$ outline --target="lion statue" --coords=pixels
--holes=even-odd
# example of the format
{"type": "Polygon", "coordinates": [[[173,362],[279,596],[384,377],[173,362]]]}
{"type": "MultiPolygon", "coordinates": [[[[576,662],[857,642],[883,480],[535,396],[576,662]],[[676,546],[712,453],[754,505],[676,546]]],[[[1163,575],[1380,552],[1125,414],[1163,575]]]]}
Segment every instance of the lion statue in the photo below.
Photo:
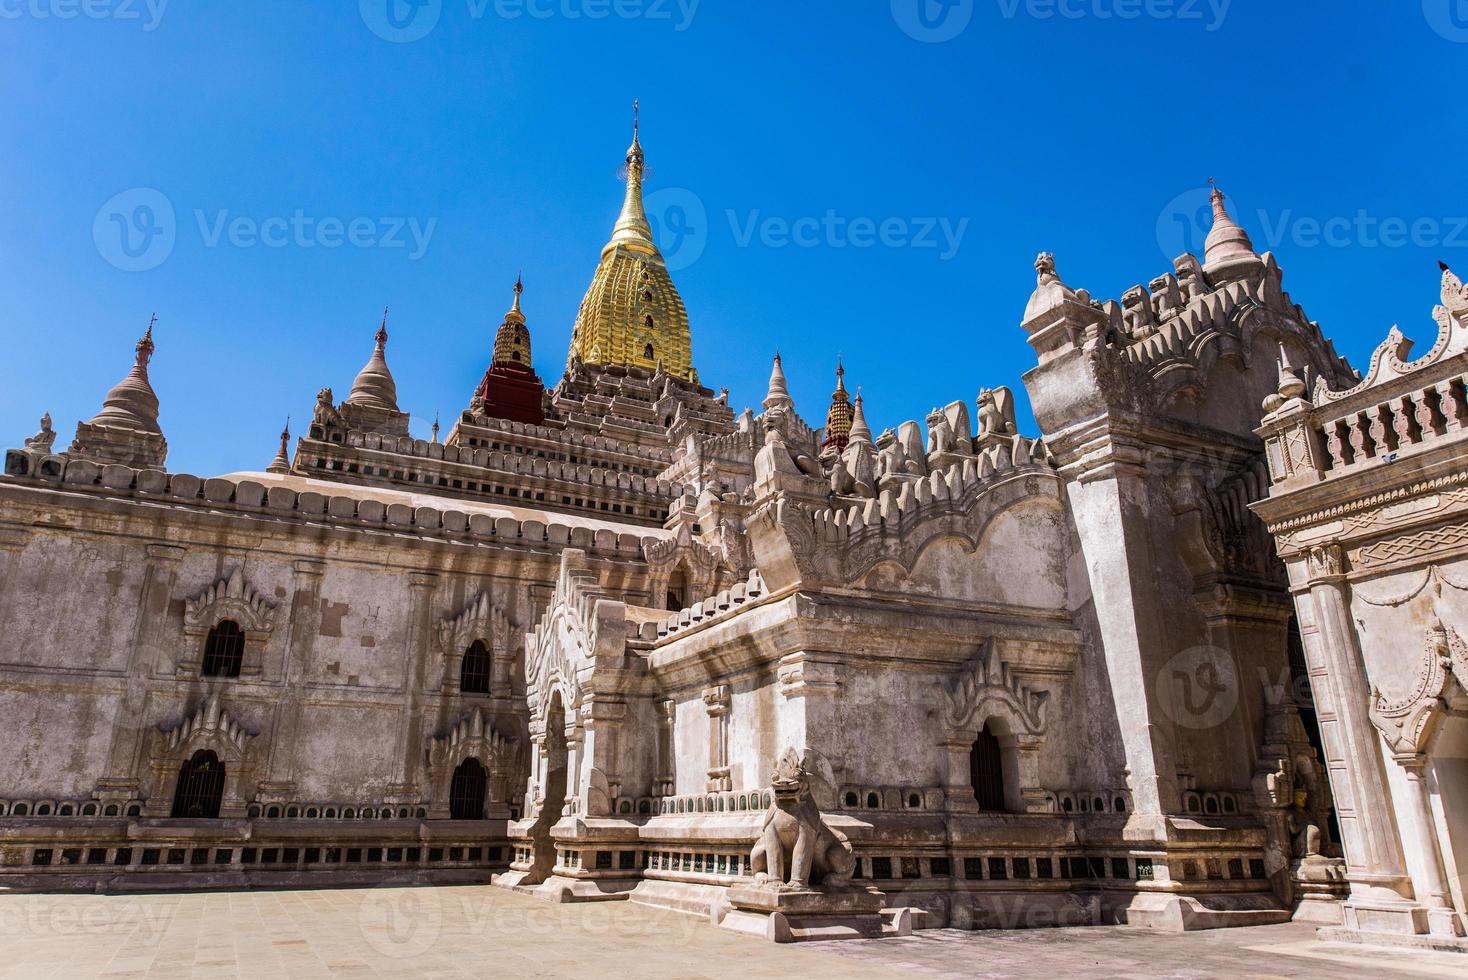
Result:
{"type": "Polygon", "coordinates": [[[808,776],[795,750],[790,747],[780,758],[771,777],[773,801],[765,815],[760,836],[751,854],[751,867],[757,885],[773,885],[784,891],[802,891],[818,885],[827,889],[840,889],[849,886],[855,863],[852,847],[844,835],[824,824],[820,811],[811,794],[808,776]]]}

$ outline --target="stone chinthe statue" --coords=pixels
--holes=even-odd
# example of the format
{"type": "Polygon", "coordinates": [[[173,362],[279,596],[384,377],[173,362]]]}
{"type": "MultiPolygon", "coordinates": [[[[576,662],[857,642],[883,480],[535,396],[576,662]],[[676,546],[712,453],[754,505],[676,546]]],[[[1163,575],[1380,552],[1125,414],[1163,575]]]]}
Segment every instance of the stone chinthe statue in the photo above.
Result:
{"type": "Polygon", "coordinates": [[[811,794],[807,775],[794,749],[787,749],[775,768],[772,778],[773,801],[765,814],[761,835],[752,852],[751,867],[757,884],[772,885],[787,891],[802,891],[818,885],[830,890],[849,886],[855,862],[851,846],[845,836],[826,825],[811,794]]]}

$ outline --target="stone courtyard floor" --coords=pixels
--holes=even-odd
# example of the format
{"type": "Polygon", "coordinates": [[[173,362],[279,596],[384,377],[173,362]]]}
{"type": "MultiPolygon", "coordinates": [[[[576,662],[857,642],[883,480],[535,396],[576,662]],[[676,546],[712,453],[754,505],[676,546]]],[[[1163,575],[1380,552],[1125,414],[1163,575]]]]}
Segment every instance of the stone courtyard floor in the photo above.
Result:
{"type": "Polygon", "coordinates": [[[908,939],[778,946],[714,929],[701,919],[623,902],[559,906],[486,886],[124,896],[0,894],[0,978],[146,977],[467,977],[702,978],[887,977],[904,974],[926,977],[1036,976],[1073,978],[1188,977],[1468,977],[1468,957],[1315,942],[1310,926],[1286,925],[1172,935],[1108,927],[991,932],[924,931],[908,939]]]}

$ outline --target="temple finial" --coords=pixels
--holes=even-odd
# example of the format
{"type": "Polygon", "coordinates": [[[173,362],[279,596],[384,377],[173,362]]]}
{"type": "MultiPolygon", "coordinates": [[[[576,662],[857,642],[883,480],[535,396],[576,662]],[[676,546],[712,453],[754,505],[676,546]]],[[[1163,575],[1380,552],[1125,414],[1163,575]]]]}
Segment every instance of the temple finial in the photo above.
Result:
{"type": "Polygon", "coordinates": [[[511,312],[521,313],[521,296],[524,290],[523,279],[522,274],[517,274],[517,279],[513,288],[514,296],[511,312]]]}
{"type": "Polygon", "coordinates": [[[634,135],[633,142],[635,146],[639,143],[640,131],[640,100],[635,98],[633,106],[634,110],[634,135]]]}
{"type": "Polygon", "coordinates": [[[280,437],[278,452],[266,470],[267,473],[288,473],[290,469],[288,446],[290,435],[289,425],[290,417],[288,416],[280,437]]]}
{"type": "Polygon", "coordinates": [[[1233,268],[1249,268],[1257,265],[1257,256],[1247,232],[1233,220],[1227,209],[1226,198],[1214,180],[1210,177],[1213,224],[1205,242],[1205,271],[1210,273],[1225,272],[1233,268]]]}
{"type": "Polygon", "coordinates": [[[381,323],[375,337],[375,341],[379,351],[383,349],[388,338],[386,327],[388,316],[389,308],[385,306],[381,323]]]}
{"type": "Polygon", "coordinates": [[[436,444],[439,439],[440,424],[439,417],[439,413],[436,409],[434,420],[431,427],[432,437],[432,442],[436,444]]]}

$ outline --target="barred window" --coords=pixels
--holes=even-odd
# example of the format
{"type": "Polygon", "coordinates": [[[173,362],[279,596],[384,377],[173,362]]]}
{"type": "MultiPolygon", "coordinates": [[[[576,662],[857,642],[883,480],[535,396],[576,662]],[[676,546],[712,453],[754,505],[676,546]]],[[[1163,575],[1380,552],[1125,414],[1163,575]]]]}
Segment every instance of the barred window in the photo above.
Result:
{"type": "Polygon", "coordinates": [[[491,660],[489,652],[482,640],[476,640],[466,651],[462,659],[460,685],[460,693],[488,694],[490,690],[490,680],[491,660]]]}
{"type": "Polygon", "coordinates": [[[457,820],[478,820],[484,817],[487,776],[484,768],[477,759],[470,758],[463,761],[456,769],[453,775],[450,792],[450,818],[457,820]]]}
{"type": "Polygon", "coordinates": [[[201,673],[205,676],[236,678],[240,673],[244,649],[244,636],[238,624],[231,620],[223,620],[210,629],[206,639],[201,673]]]}

